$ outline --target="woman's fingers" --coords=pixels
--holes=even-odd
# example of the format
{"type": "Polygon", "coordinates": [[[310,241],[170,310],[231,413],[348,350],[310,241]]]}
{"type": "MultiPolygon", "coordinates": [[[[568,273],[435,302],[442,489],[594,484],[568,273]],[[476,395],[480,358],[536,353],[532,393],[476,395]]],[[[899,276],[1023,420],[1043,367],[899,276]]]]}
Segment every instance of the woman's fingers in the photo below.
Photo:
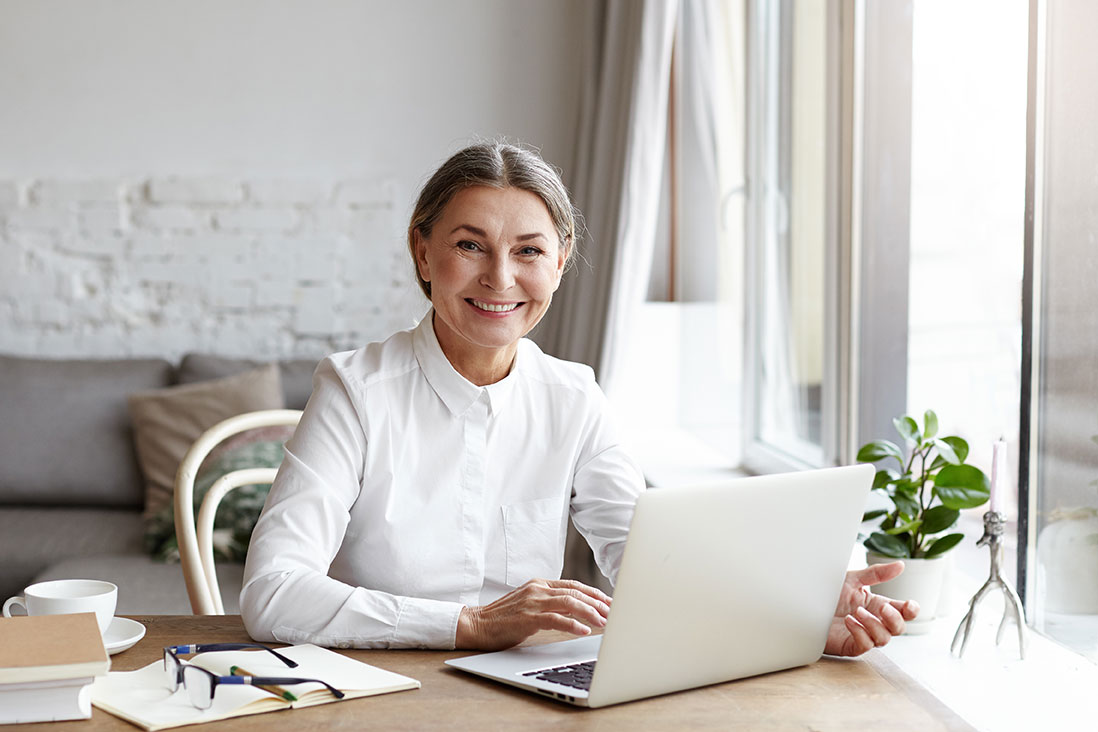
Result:
{"type": "Polygon", "coordinates": [[[904,564],[900,559],[889,563],[875,564],[859,570],[855,570],[851,573],[860,584],[870,586],[893,579],[901,574],[904,569],[904,564]]]}
{"type": "Polygon", "coordinates": [[[862,654],[873,648],[875,644],[864,627],[851,615],[846,615],[843,620],[850,637],[839,651],[840,655],[857,656],[862,654]]]}
{"type": "Polygon", "coordinates": [[[597,588],[589,586],[574,580],[550,580],[545,582],[550,587],[567,590],[576,593],[577,597],[591,598],[598,606],[600,605],[605,608],[605,613],[609,613],[609,607],[613,599],[597,588]]]}
{"type": "Polygon", "coordinates": [[[573,594],[558,595],[546,604],[546,608],[551,608],[557,612],[577,618],[597,627],[603,627],[606,623],[606,612],[601,611],[599,606],[606,607],[602,603],[594,604],[598,601],[585,600],[573,594]]]}
{"type": "Polygon", "coordinates": [[[505,648],[519,643],[540,630],[556,630],[584,636],[591,632],[589,626],[604,627],[609,611],[609,597],[597,589],[569,580],[531,580],[520,587],[486,606],[464,609],[459,624],[457,642],[463,647],[490,649],[505,648]]]}
{"type": "Polygon", "coordinates": [[[880,618],[879,618],[864,608],[858,608],[855,613],[855,619],[860,623],[875,646],[884,646],[891,640],[892,634],[884,625],[880,618]]]}
{"type": "Polygon", "coordinates": [[[913,620],[919,612],[919,606],[917,602],[909,600],[905,601],[896,600],[869,592],[864,606],[872,613],[883,618],[889,610],[894,611],[904,620],[913,620]]]}
{"type": "Polygon", "coordinates": [[[902,634],[905,629],[905,620],[900,610],[895,607],[893,603],[886,603],[882,607],[878,615],[881,621],[890,634],[894,636],[902,634]]]}
{"type": "Polygon", "coordinates": [[[563,589],[557,588],[549,590],[557,597],[569,599],[576,607],[582,606],[588,608],[602,619],[608,617],[610,609],[609,604],[596,597],[574,589],[563,589]]]}
{"type": "Polygon", "coordinates": [[[920,608],[918,602],[911,600],[904,601],[894,600],[890,600],[890,604],[897,609],[905,620],[914,620],[918,615],[920,608]]]}
{"type": "Polygon", "coordinates": [[[592,631],[588,626],[572,617],[557,613],[544,613],[540,616],[544,622],[540,629],[561,631],[577,635],[589,635],[592,631]]]}

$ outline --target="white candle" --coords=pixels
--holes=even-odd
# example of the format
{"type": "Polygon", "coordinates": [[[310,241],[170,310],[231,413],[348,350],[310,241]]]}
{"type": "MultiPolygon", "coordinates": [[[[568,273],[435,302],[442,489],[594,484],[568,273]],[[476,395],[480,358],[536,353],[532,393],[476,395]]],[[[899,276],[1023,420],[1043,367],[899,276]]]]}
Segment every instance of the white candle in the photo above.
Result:
{"type": "Polygon", "coordinates": [[[1006,456],[1007,447],[1005,441],[1000,440],[993,443],[992,473],[990,487],[990,498],[989,511],[1002,513],[1002,506],[1007,483],[1006,456]]]}

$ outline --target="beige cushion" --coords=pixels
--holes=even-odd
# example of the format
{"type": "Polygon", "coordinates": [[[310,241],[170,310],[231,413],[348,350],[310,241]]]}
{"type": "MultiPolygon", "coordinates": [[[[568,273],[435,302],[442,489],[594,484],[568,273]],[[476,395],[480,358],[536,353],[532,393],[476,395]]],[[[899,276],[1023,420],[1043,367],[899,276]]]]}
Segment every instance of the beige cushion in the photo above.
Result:
{"type": "Polygon", "coordinates": [[[251,411],[283,408],[284,402],[278,366],[273,363],[259,368],[219,379],[130,394],[128,401],[139,462],[146,484],[145,516],[151,516],[171,502],[177,469],[189,448],[206,430],[226,418],[251,411]]]}

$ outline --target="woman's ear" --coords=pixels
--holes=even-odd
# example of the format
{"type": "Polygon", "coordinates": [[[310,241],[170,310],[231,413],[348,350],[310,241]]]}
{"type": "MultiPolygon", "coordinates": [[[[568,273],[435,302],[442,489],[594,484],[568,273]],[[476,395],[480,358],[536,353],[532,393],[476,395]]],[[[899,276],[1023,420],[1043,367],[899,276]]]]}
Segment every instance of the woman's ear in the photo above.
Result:
{"type": "Polygon", "coordinates": [[[418,227],[413,232],[413,237],[416,267],[420,277],[425,282],[431,282],[429,263],[427,257],[427,241],[422,235],[418,227]]]}
{"type": "Polygon", "coordinates": [[[559,286],[569,258],[572,244],[570,242],[566,244],[558,247],[558,260],[555,273],[554,293],[559,286]]]}

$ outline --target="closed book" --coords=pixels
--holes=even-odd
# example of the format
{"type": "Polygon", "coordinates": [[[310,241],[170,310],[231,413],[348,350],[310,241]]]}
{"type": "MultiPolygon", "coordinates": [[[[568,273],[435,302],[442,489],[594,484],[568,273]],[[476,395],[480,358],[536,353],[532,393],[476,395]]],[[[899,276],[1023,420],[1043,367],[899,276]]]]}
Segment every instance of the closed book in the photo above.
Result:
{"type": "Polygon", "coordinates": [[[0,723],[48,721],[90,718],[90,685],[95,676],[106,674],[111,664],[93,612],[77,614],[0,618],[0,723]]]}
{"type": "Polygon", "coordinates": [[[94,676],[104,674],[109,670],[110,661],[93,612],[62,615],[25,616],[0,619],[0,683],[19,683],[94,676]]]}
{"type": "Polygon", "coordinates": [[[91,715],[90,691],[94,677],[82,677],[70,679],[59,679],[22,683],[11,683],[0,685],[0,724],[88,719],[91,715]]]}
{"type": "MultiPolygon", "coordinates": [[[[150,731],[259,713],[327,703],[338,700],[322,685],[313,683],[282,685],[297,698],[291,701],[257,686],[221,684],[217,686],[211,708],[196,709],[183,687],[172,693],[165,687],[163,661],[159,660],[141,669],[128,672],[113,672],[97,679],[92,687],[92,705],[150,731]]],[[[343,692],[346,699],[420,688],[417,680],[375,667],[315,645],[304,644],[279,649],[280,653],[297,662],[298,667],[288,668],[266,651],[218,651],[199,654],[183,660],[218,675],[229,676],[233,667],[240,667],[255,675],[320,679],[343,692]]]]}

